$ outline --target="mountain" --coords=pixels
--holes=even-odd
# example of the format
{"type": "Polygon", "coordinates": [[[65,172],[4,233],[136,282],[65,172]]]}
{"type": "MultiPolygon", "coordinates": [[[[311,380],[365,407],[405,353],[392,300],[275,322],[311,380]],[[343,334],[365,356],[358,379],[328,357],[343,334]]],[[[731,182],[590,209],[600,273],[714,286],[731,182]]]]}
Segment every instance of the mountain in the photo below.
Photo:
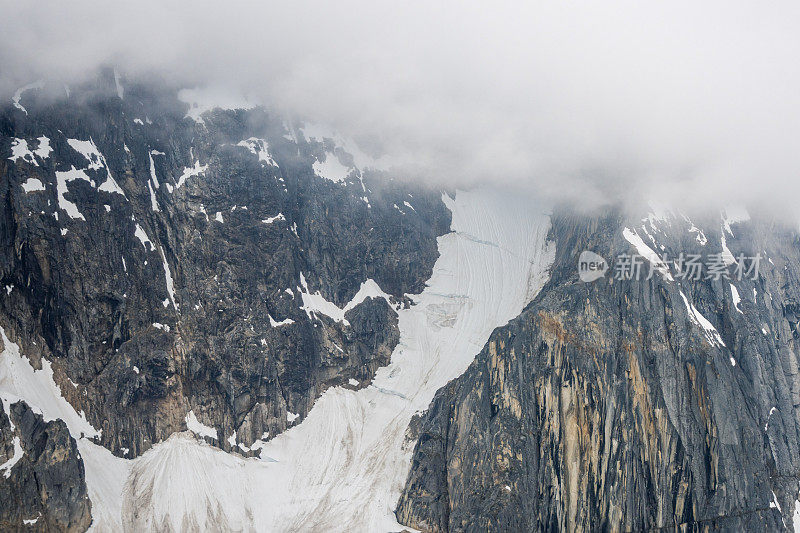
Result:
{"type": "Polygon", "coordinates": [[[107,72],[92,83],[55,96],[42,88],[29,89],[2,109],[0,132],[2,211],[0,215],[0,286],[4,287],[0,315],[6,348],[2,384],[6,409],[16,397],[28,400],[34,384],[22,384],[8,354],[17,347],[35,370],[31,380],[50,372],[53,393],[69,402],[61,407],[81,413],[71,428],[74,438],[89,437],[118,457],[135,458],[176,432],[190,429],[224,450],[254,456],[259,444],[303,420],[316,399],[330,386],[366,387],[398,343],[397,310],[410,305],[407,294],[421,291],[438,255],[436,237],[447,230],[450,217],[437,192],[387,179],[379,172],[361,168],[328,137],[305,138],[303,127],[292,126],[260,109],[215,110],[198,115],[165,86],[127,84],[118,90],[119,79],[107,72]]]}
{"type": "Polygon", "coordinates": [[[466,372],[440,390],[421,422],[411,471],[396,513],[401,523],[428,531],[576,531],[599,530],[620,531],[669,530],[783,531],[800,522],[798,495],[799,460],[797,307],[800,285],[800,253],[797,230],[732,212],[694,222],[683,214],[650,212],[640,218],[616,212],[593,218],[566,212],[554,213],[550,236],[558,250],[546,285],[520,315],[496,331],[466,372]],[[577,256],[584,249],[608,258],[636,252],[646,259],[641,279],[617,279],[609,274],[588,284],[578,279],[577,256]],[[679,258],[681,254],[723,259],[730,274],[717,276],[712,269],[684,276],[657,257],[679,258]],[[738,277],[733,259],[763,256],[758,272],[738,277]],[[647,279],[650,264],[656,267],[647,279]]]}
{"type": "Polygon", "coordinates": [[[344,137],[317,124],[291,119],[241,100],[221,106],[201,90],[180,90],[155,79],[129,79],[107,69],[79,87],[40,83],[24,87],[0,108],[0,495],[0,528],[5,530],[126,531],[499,531],[792,530],[798,504],[800,378],[798,371],[800,260],[797,228],[740,209],[694,217],[666,209],[610,209],[594,216],[545,205],[531,192],[490,189],[447,191],[405,179],[344,137]],[[680,254],[711,260],[728,275],[681,276],[680,254]],[[758,268],[736,274],[737,261],[758,256],[758,268]]]}

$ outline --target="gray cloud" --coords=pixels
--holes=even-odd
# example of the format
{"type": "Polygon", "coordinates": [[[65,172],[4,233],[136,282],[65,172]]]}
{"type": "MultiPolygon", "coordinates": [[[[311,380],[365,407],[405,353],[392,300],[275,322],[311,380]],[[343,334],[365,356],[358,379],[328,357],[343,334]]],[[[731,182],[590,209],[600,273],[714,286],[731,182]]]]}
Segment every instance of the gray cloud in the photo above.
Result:
{"type": "Polygon", "coordinates": [[[210,84],[227,91],[243,92],[271,106],[333,125],[345,134],[379,144],[412,174],[453,186],[490,182],[533,188],[550,199],[593,203],[654,196],[696,206],[714,202],[746,202],[787,207],[800,191],[798,148],[800,117],[799,5],[795,2],[635,2],[405,2],[304,0],[247,4],[199,1],[108,3],[86,1],[25,3],[1,0],[0,81],[5,91],[43,76],[77,79],[104,63],[115,63],[128,72],[156,71],[188,84],[210,84]]]}

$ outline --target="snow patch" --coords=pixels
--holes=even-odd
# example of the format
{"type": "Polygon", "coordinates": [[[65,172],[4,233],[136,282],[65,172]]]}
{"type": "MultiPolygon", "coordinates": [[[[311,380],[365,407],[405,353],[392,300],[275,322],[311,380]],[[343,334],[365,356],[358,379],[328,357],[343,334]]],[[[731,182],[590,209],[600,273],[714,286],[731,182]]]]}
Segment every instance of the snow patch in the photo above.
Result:
{"type": "Polygon", "coordinates": [[[43,136],[37,137],[38,145],[37,149],[31,150],[27,140],[19,138],[13,138],[11,146],[12,154],[8,159],[15,162],[21,159],[35,166],[39,166],[36,157],[42,160],[48,159],[52,151],[49,138],[43,136]]]}
{"type": "Polygon", "coordinates": [[[22,106],[20,102],[23,94],[27,91],[37,89],[42,89],[44,86],[44,80],[39,80],[39,81],[26,85],[18,89],[14,94],[12,98],[13,105],[27,115],[28,113],[25,107],[22,106]]]}
{"type": "Polygon", "coordinates": [[[157,188],[159,188],[160,184],[157,177],[155,169],[154,161],[152,156],[154,151],[150,151],[148,154],[149,159],[150,171],[150,176],[152,184],[157,188]]]}
{"type": "Polygon", "coordinates": [[[232,95],[230,91],[223,88],[207,87],[196,87],[198,88],[184,89],[180,90],[178,94],[178,98],[189,105],[189,109],[186,116],[198,123],[205,124],[202,115],[209,111],[216,109],[230,110],[241,109],[251,109],[257,106],[243,96],[232,95]]]}
{"type": "Polygon", "coordinates": [[[134,234],[136,238],[138,238],[147,251],[148,245],[150,250],[150,251],[154,251],[155,247],[141,226],[137,222],[135,225],[135,230],[134,234]]]}
{"type": "Polygon", "coordinates": [[[43,160],[48,158],[53,151],[50,145],[50,139],[45,136],[41,136],[36,139],[40,142],[38,148],[34,150],[34,154],[43,160]]]}
{"type": "Polygon", "coordinates": [[[160,211],[153,188],[150,181],[148,181],[148,187],[150,196],[151,204],[151,208],[154,212],[158,212],[160,211]]]}
{"type": "Polygon", "coordinates": [[[736,263],[736,259],[727,246],[727,242],[726,233],[734,238],[734,234],[731,228],[731,224],[740,223],[750,220],[750,216],[745,208],[736,206],[729,206],[723,210],[721,216],[722,220],[721,235],[721,245],[723,258],[726,264],[729,265],[736,263]]]}
{"type": "Polygon", "coordinates": [[[199,161],[196,161],[193,167],[185,167],[182,174],[178,180],[176,184],[176,188],[180,188],[185,182],[188,178],[196,176],[207,171],[209,165],[200,165],[199,161]]]}
{"type": "Polygon", "coordinates": [[[300,275],[302,288],[298,287],[303,303],[300,309],[304,310],[309,318],[315,318],[317,313],[325,315],[348,326],[349,322],[345,319],[345,314],[368,298],[384,298],[391,306],[390,296],[381,289],[374,280],[368,279],[362,283],[360,289],[352,299],[343,308],[339,308],[336,304],[327,300],[320,292],[310,293],[305,276],[301,271],[300,275]]]}
{"type": "Polygon", "coordinates": [[[61,391],[54,381],[51,363],[42,357],[42,370],[35,370],[26,357],[21,354],[19,346],[8,339],[3,328],[0,326],[0,335],[4,348],[0,355],[0,392],[4,405],[23,400],[36,412],[41,414],[46,422],[57,419],[64,421],[73,437],[78,438],[82,435],[90,437],[99,437],[102,433],[91,426],[82,412],[78,414],[62,395],[61,391]]]}
{"type": "Polygon", "coordinates": [[[114,179],[109,174],[107,178],[98,188],[99,191],[110,193],[115,193],[125,197],[125,193],[114,179]]]}
{"type": "Polygon", "coordinates": [[[724,228],[721,232],[721,241],[722,257],[726,265],[730,265],[736,263],[736,259],[728,247],[724,228]]]}
{"type": "Polygon", "coordinates": [[[72,139],[66,139],[71,148],[82,155],[89,163],[86,169],[93,170],[106,170],[106,179],[98,188],[98,190],[110,193],[116,193],[125,196],[125,194],[114,179],[111,174],[105,158],[99,150],[91,138],[87,141],[72,139]]]}
{"type": "Polygon", "coordinates": [[[266,140],[253,137],[242,141],[241,141],[236,145],[247,148],[251,153],[257,156],[259,161],[278,168],[279,166],[272,157],[269,151],[269,146],[266,140]]]}
{"type": "Polygon", "coordinates": [[[315,174],[319,177],[335,182],[341,182],[345,180],[352,169],[342,164],[336,155],[330,152],[326,152],[324,161],[315,161],[312,166],[315,174]]]}
{"type": "MultiPolygon", "coordinates": [[[[686,307],[690,319],[699,327],[700,327],[709,343],[718,347],[724,347],[725,345],[720,335],[713,325],[698,311],[694,305],[689,302],[685,294],[681,290],[680,294],[686,307]]],[[[735,361],[732,362],[735,366],[735,361]]]]}
{"type": "Polygon", "coordinates": [[[272,316],[268,314],[269,319],[272,327],[278,327],[295,323],[295,321],[290,318],[287,318],[283,320],[279,321],[274,320],[272,316]]]}
{"type": "Polygon", "coordinates": [[[218,440],[218,433],[216,429],[201,423],[193,412],[193,409],[186,415],[185,421],[188,429],[197,435],[203,437],[207,437],[218,440]]]}
{"type": "Polygon", "coordinates": [[[172,304],[174,309],[178,310],[178,306],[175,301],[174,284],[170,269],[164,253],[163,249],[159,249],[162,259],[164,269],[165,273],[165,281],[169,299],[172,304]]]}
{"type": "Polygon", "coordinates": [[[731,224],[746,222],[750,220],[750,216],[747,210],[741,206],[728,206],[723,211],[721,215],[722,219],[723,230],[733,237],[734,235],[731,229],[731,224]]]}
{"type": "Polygon", "coordinates": [[[11,469],[22,459],[24,452],[21,446],[20,439],[18,436],[15,436],[13,440],[13,456],[1,465],[0,463],[0,471],[4,476],[5,478],[9,478],[11,474],[11,469]]]}
{"type": "Polygon", "coordinates": [[[389,170],[391,163],[387,157],[375,158],[365,153],[354,140],[340,134],[335,130],[323,124],[306,122],[303,127],[299,129],[303,136],[310,141],[322,142],[326,139],[330,139],[335,146],[352,156],[354,163],[356,167],[363,170],[371,168],[378,170],[389,170]]]}
{"type": "Polygon", "coordinates": [[[741,300],[740,296],[736,287],[731,283],[730,285],[732,297],[733,304],[736,310],[741,314],[744,312],[740,309],[739,304],[741,300]]]}
{"type": "Polygon", "coordinates": [[[27,193],[38,191],[44,191],[45,187],[39,179],[35,178],[29,178],[21,185],[26,194],[27,193]]]}
{"type": "Polygon", "coordinates": [[[70,181],[79,180],[83,180],[94,186],[94,182],[86,174],[83,170],[75,169],[73,165],[69,171],[62,172],[58,171],[55,173],[57,182],[57,195],[59,208],[63,210],[73,219],[77,219],[86,220],[84,216],[80,212],[77,205],[67,200],[64,195],[69,192],[67,185],[70,181]]]}
{"type": "Polygon", "coordinates": [[[777,495],[776,495],[773,490],[772,493],[773,497],[769,504],[770,508],[777,508],[780,513],[781,508],[777,500],[777,495]]]}
{"type": "Polygon", "coordinates": [[[105,168],[105,161],[102,155],[91,138],[89,140],[67,139],[67,142],[71,148],[83,156],[89,163],[87,167],[88,169],[97,170],[105,168]]]}
{"type": "Polygon", "coordinates": [[[26,139],[14,138],[11,145],[12,155],[8,159],[15,163],[20,159],[33,165],[38,167],[38,163],[34,156],[34,152],[29,149],[26,139]]]}
{"type": "Polygon", "coordinates": [[[769,422],[773,414],[773,413],[777,411],[777,409],[774,405],[770,410],[764,427],[764,431],[766,432],[768,428],[769,422]]]}
{"type": "Polygon", "coordinates": [[[623,231],[623,235],[626,240],[636,248],[637,253],[649,261],[665,280],[669,281],[673,281],[673,278],[670,273],[668,267],[652,249],[646,245],[639,235],[635,232],[626,227],[623,231]]]}
{"type": "Polygon", "coordinates": [[[697,233],[696,238],[697,242],[702,246],[704,246],[707,244],[708,240],[703,231],[698,228],[691,222],[691,226],[688,231],[691,233],[697,233]]]}
{"type": "Polygon", "coordinates": [[[270,224],[278,220],[286,220],[284,215],[280,212],[279,214],[272,217],[268,217],[268,218],[262,220],[262,223],[269,224],[270,224]]]}

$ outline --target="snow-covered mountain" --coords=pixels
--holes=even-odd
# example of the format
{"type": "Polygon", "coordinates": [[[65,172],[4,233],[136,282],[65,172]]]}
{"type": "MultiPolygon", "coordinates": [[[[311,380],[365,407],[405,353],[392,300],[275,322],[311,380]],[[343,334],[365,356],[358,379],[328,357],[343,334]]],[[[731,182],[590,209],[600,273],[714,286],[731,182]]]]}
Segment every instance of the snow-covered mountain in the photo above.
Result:
{"type": "Polygon", "coordinates": [[[442,191],[399,179],[385,162],[319,125],[290,121],[248,102],[208,100],[204,92],[136,82],[105,70],[91,83],[65,90],[38,83],[22,88],[0,111],[0,502],[0,529],[51,531],[427,531],[654,530],[791,530],[800,486],[800,353],[796,344],[800,319],[800,250],[797,230],[741,210],[692,218],[676,211],[643,208],[637,215],[612,209],[594,217],[540,204],[534,194],[500,190],[442,191]],[[686,278],[673,260],[682,253],[716,257],[728,268],[742,255],[764,257],[757,272],[743,276],[686,278]],[[583,250],[605,258],[636,255],[645,276],[616,277],[611,270],[589,282],[580,279],[578,259],[583,250]]]}

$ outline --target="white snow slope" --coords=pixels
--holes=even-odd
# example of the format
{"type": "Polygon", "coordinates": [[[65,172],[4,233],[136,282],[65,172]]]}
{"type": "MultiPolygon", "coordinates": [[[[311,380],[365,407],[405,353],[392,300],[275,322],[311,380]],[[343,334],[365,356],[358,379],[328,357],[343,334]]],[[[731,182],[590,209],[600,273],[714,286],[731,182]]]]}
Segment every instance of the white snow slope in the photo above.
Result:
{"type": "Polygon", "coordinates": [[[459,192],[455,200],[442,197],[453,213],[452,232],[438,239],[440,255],[427,286],[411,308],[399,311],[400,342],[394,351],[390,365],[379,370],[371,386],[358,391],[337,387],[324,392],[303,422],[271,440],[254,446],[261,448],[261,459],[246,459],[220,451],[184,433],[174,435],[135,460],[119,459],[85,439],[80,442],[93,509],[94,531],[143,530],[155,528],[163,530],[348,531],[399,531],[393,512],[409,470],[413,443],[405,441],[405,431],[413,415],[427,408],[436,391],[452,379],[462,374],[485,344],[492,330],[516,316],[544,285],[554,256],[554,246],[546,241],[550,219],[535,202],[515,194],[479,191],[459,192]]]}

